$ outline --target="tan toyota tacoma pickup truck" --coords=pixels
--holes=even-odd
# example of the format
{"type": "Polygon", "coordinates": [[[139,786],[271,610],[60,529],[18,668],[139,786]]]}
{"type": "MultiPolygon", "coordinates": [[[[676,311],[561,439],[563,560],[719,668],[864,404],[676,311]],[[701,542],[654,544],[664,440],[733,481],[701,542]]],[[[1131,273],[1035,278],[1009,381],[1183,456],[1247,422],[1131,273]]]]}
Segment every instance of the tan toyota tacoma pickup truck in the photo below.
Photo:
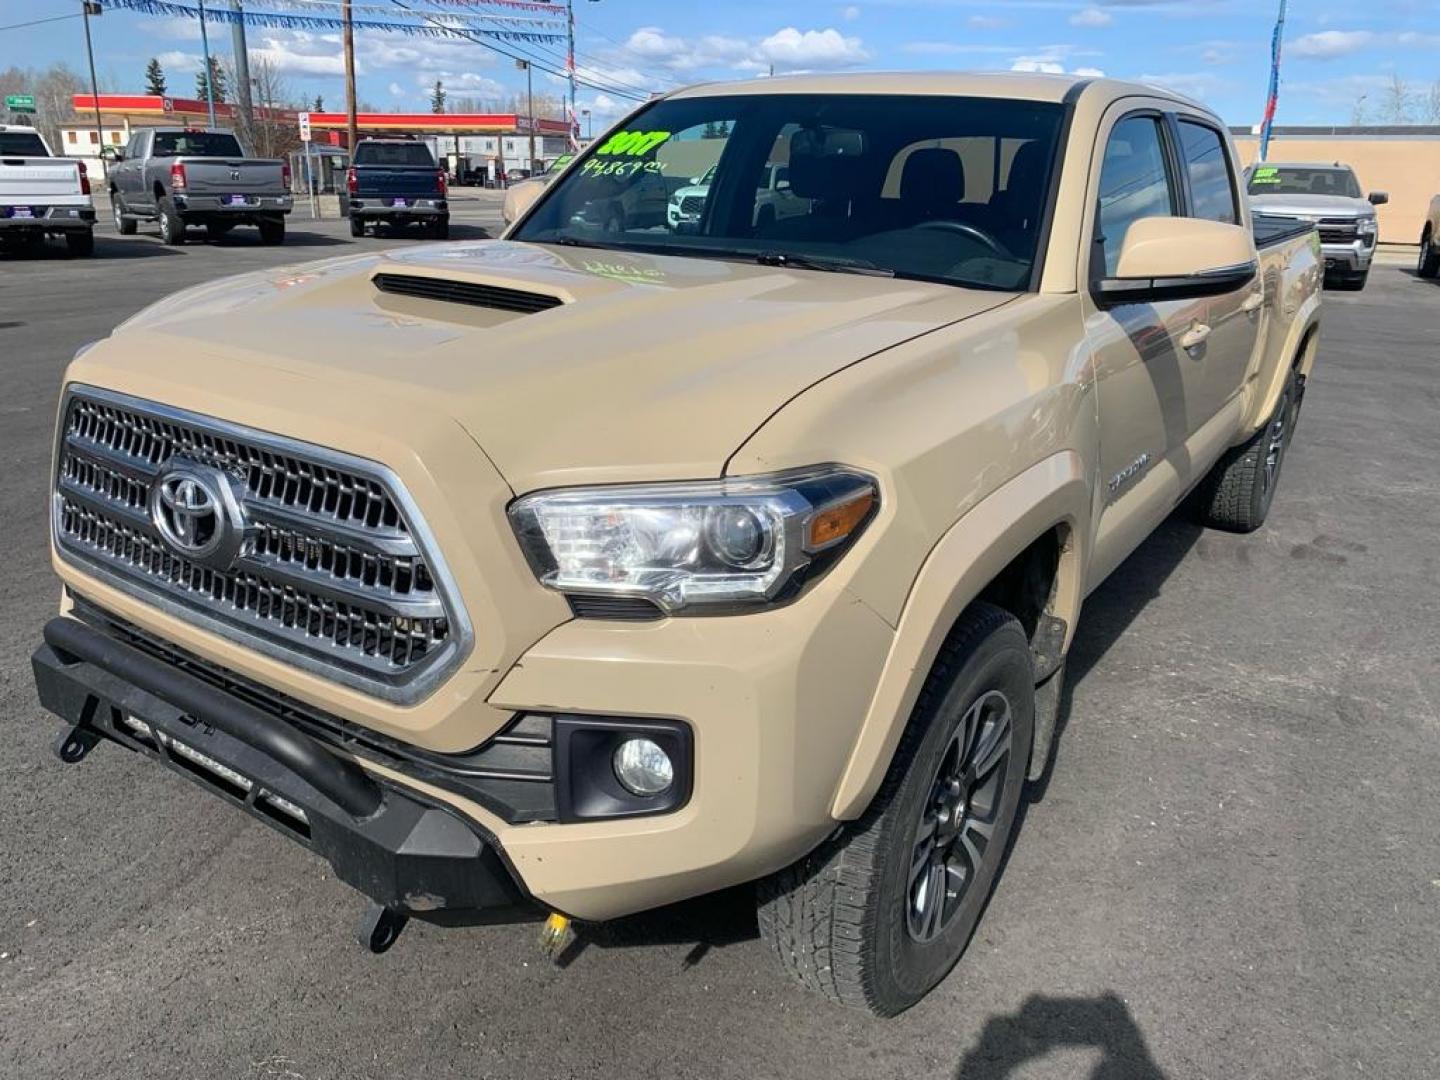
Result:
{"type": "Polygon", "coordinates": [[[1065,659],[1084,598],[1188,495],[1213,526],[1251,531],[1265,519],[1315,354],[1321,268],[1309,226],[1251,221],[1226,128],[1204,107],[1138,84],[1057,77],[942,74],[780,78],[687,89],[644,105],[539,188],[501,241],[416,246],[231,277],[158,302],[77,355],[64,377],[54,464],[51,536],[64,601],[33,660],[42,702],[67,722],[56,752],[73,763],[104,739],[163,763],[313,850],[372,901],[366,940],[382,950],[412,915],[451,924],[552,914],[592,923],[754,881],[761,932],[793,977],[841,1002],[892,1015],[917,1001],[954,966],[976,926],[1013,831],[1026,783],[1047,768],[1065,659]],[[615,215],[630,184],[682,184],[716,166],[697,222],[682,233],[615,215]],[[802,211],[756,215],[757,180],[774,166],[802,211]]]}

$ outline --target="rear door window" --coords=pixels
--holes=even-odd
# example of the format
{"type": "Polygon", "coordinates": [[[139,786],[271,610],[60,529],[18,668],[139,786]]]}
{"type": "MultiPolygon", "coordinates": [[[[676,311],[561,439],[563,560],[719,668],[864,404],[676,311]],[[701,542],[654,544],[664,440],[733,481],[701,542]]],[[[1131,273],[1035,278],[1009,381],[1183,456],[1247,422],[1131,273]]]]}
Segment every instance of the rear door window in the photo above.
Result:
{"type": "Polygon", "coordinates": [[[362,143],[356,148],[355,165],[408,166],[434,166],[435,162],[427,146],[417,143],[362,143]]]}
{"type": "Polygon", "coordinates": [[[11,156],[45,157],[49,156],[41,137],[33,132],[0,132],[0,155],[11,156]]]}
{"type": "Polygon", "coordinates": [[[1132,116],[1121,120],[1112,130],[1106,145],[1101,174],[1098,207],[1099,240],[1104,264],[1104,277],[1114,275],[1127,229],[1136,221],[1150,217],[1176,216],[1178,204],[1175,182],[1167,163],[1160,117],[1132,116]]]}
{"type": "Polygon", "coordinates": [[[1193,216],[1236,225],[1239,220],[1237,200],[1227,155],[1220,134],[1211,127],[1181,119],[1178,124],[1182,154],[1190,185],[1193,216]]]}

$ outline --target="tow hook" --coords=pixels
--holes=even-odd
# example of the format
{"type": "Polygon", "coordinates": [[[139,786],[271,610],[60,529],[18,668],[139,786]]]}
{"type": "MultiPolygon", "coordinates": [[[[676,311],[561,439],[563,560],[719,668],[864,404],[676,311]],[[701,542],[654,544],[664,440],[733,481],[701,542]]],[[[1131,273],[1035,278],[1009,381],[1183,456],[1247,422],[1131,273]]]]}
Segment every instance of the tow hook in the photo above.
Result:
{"type": "Polygon", "coordinates": [[[383,954],[393,945],[408,922],[409,915],[373,901],[363,915],[357,927],[356,937],[359,944],[373,954],[383,954]]]}

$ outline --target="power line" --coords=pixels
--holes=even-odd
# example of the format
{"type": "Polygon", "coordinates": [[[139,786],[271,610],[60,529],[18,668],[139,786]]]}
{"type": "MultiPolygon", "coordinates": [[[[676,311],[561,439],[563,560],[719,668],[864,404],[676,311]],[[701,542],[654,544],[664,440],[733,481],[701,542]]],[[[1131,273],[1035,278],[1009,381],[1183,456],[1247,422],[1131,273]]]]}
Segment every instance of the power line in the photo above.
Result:
{"type": "MultiPolygon", "coordinates": [[[[511,51],[496,44],[490,40],[484,40],[462,27],[447,24],[434,14],[413,8],[401,0],[391,0],[392,4],[409,13],[452,35],[464,38],[513,60],[525,60],[534,64],[537,69],[564,78],[565,72],[550,66],[550,62],[539,59],[530,51],[516,43],[509,43],[511,51]]],[[[648,99],[648,93],[621,90],[615,87],[605,86],[577,77],[576,81],[592,89],[641,102],[648,99]]]]}
{"type": "Polygon", "coordinates": [[[80,13],[73,13],[64,15],[56,16],[0,26],[0,31],[27,27],[82,17],[80,13]]]}

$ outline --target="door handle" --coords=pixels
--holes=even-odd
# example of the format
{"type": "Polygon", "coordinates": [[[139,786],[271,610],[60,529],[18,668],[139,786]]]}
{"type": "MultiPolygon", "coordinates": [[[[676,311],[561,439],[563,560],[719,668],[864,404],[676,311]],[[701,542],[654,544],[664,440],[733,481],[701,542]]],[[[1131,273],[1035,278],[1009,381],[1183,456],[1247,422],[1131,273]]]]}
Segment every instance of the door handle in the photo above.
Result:
{"type": "Polygon", "coordinates": [[[1205,342],[1211,332],[1211,328],[1208,324],[1196,323],[1179,339],[1182,347],[1188,350],[1196,349],[1205,342]]]}
{"type": "Polygon", "coordinates": [[[1261,290],[1256,290],[1249,295],[1241,305],[1241,310],[1247,314],[1252,313],[1262,306],[1264,299],[1264,292],[1261,290]]]}

